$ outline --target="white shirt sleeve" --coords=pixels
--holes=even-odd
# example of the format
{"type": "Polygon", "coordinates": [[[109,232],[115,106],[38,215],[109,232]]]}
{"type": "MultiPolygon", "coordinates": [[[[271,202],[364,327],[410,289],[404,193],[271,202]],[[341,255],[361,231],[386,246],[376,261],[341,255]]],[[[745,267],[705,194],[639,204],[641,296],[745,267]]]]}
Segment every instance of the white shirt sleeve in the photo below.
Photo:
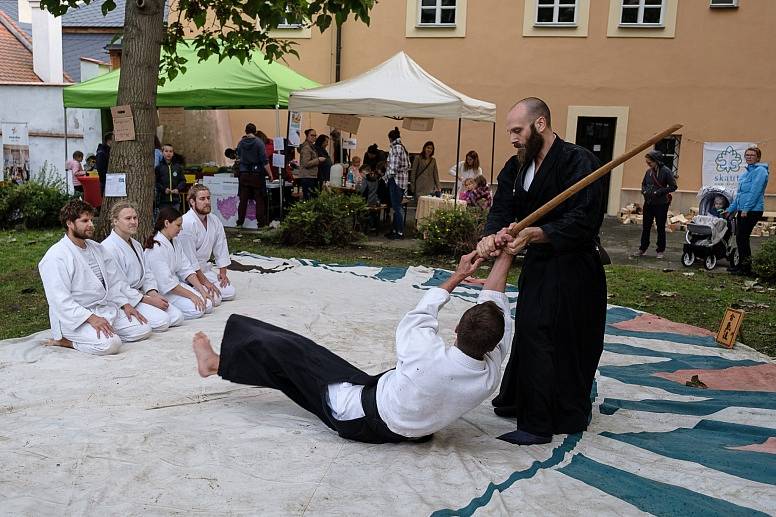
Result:
{"type": "Polygon", "coordinates": [[[477,302],[478,304],[490,301],[495,302],[501,309],[504,315],[504,334],[502,339],[490,354],[497,354],[496,359],[501,365],[509,350],[512,337],[512,319],[511,310],[508,298],[505,293],[497,291],[487,290],[483,289],[479,294],[477,302]]]}
{"type": "Polygon", "coordinates": [[[159,293],[164,295],[168,293],[177,286],[179,282],[174,272],[169,270],[168,259],[165,255],[165,251],[161,248],[162,244],[155,244],[153,247],[144,251],[145,261],[153,272],[156,280],[159,293]]]}
{"type": "Polygon", "coordinates": [[[95,252],[100,254],[101,259],[105,265],[107,276],[104,280],[106,288],[108,292],[108,300],[122,308],[126,303],[135,306],[142,298],[137,291],[131,288],[124,274],[110,253],[106,252],[104,247],[96,242],[95,252]]]}
{"type": "Polygon", "coordinates": [[[69,327],[76,328],[86,321],[93,313],[76,302],[72,295],[71,276],[65,259],[56,256],[52,257],[44,256],[39,265],[39,270],[48,304],[53,308],[59,319],[67,323],[69,327]]]}
{"type": "Polygon", "coordinates": [[[463,168],[464,161],[460,161],[457,165],[455,164],[451,166],[449,170],[449,174],[454,177],[456,176],[456,172],[458,171],[460,177],[460,173],[462,170],[462,166],[463,168]]]}
{"type": "Polygon", "coordinates": [[[435,346],[444,346],[444,341],[437,335],[438,329],[438,311],[450,300],[450,293],[443,289],[434,287],[428,291],[413,310],[407,313],[400,322],[396,331],[396,346],[397,360],[405,362],[414,357],[427,355],[430,347],[435,346]]]}
{"type": "Polygon", "coordinates": [[[215,234],[215,240],[213,246],[213,254],[215,261],[215,265],[217,268],[228,267],[231,263],[231,259],[229,253],[227,240],[224,228],[220,221],[212,217],[210,224],[214,221],[218,224],[215,234]]]}
{"type": "Polygon", "coordinates": [[[180,240],[177,237],[174,242],[174,247],[176,247],[176,253],[178,253],[178,266],[177,275],[181,282],[185,282],[188,277],[200,269],[193,246],[190,240],[186,239],[180,240]]]}

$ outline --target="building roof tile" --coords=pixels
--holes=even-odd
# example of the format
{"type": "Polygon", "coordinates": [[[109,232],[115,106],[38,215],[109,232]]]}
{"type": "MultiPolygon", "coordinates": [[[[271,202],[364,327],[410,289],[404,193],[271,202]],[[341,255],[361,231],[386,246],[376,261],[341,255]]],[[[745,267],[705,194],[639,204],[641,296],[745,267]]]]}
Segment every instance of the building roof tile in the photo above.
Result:
{"type": "Polygon", "coordinates": [[[0,82],[43,82],[35,73],[33,69],[33,58],[31,48],[31,38],[4,12],[0,10],[0,54],[3,64],[0,68],[0,82]]]}

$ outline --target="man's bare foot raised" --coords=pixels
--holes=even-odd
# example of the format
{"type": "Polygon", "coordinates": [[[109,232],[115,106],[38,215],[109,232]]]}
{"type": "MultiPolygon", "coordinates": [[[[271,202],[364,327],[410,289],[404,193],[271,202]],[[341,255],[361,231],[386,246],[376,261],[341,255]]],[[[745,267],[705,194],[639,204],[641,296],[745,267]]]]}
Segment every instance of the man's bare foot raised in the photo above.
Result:
{"type": "Polygon", "coordinates": [[[219,355],[214,352],[210,343],[208,336],[202,332],[197,332],[194,336],[192,345],[197,361],[198,372],[203,377],[207,377],[217,373],[220,361],[219,355]]]}

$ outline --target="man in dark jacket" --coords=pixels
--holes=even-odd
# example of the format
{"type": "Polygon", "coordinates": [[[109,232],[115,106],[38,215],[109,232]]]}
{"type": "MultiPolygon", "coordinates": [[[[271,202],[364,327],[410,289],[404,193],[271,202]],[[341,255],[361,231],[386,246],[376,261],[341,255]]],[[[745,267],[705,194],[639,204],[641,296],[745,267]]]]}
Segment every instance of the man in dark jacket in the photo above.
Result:
{"type": "Polygon", "coordinates": [[[98,175],[100,183],[101,194],[104,195],[106,180],[106,175],[108,170],[108,166],[110,158],[110,152],[113,141],[113,133],[109,132],[104,135],[103,142],[99,144],[95,155],[96,161],[95,167],[98,172],[98,175]]]}
{"type": "Polygon", "coordinates": [[[662,259],[666,246],[666,226],[667,214],[671,201],[671,192],[678,190],[674,175],[670,169],[664,165],[664,156],[659,150],[650,150],[646,155],[645,159],[648,166],[642,184],[642,193],[644,197],[643,218],[643,226],[640,246],[636,256],[644,256],[649,247],[651,230],[654,221],[657,228],[657,236],[656,255],[658,259],[662,259]]]}
{"type": "Polygon", "coordinates": [[[504,252],[514,254],[526,247],[527,251],[518,281],[520,295],[517,302],[515,331],[510,358],[503,377],[499,395],[492,401],[499,416],[516,417],[518,429],[499,438],[522,445],[550,442],[553,434],[572,434],[586,430],[591,413],[590,393],[603,347],[606,312],[606,280],[596,241],[603,218],[604,206],[603,191],[600,179],[583,189],[510,240],[503,234],[512,226],[599,167],[598,159],[586,149],[564,141],[552,130],[550,109],[538,98],[526,98],[517,103],[507,115],[507,127],[512,145],[525,150],[523,163],[512,157],[498,176],[498,186],[485,230],[485,236],[477,246],[481,257],[494,256],[504,252]]]}
{"type": "Polygon", "coordinates": [[[269,165],[264,142],[256,136],[257,130],[255,124],[249,123],[245,129],[245,135],[238,144],[235,151],[239,162],[239,200],[237,227],[241,227],[244,223],[249,199],[253,199],[255,203],[257,225],[260,227],[266,224],[265,213],[266,177],[274,178],[269,165]]]}
{"type": "Polygon", "coordinates": [[[168,205],[180,210],[182,204],[180,195],[186,187],[186,182],[184,173],[180,163],[173,160],[174,154],[174,150],[173,146],[165,143],[162,147],[163,160],[155,167],[155,181],[158,204],[158,207],[168,205]]]}

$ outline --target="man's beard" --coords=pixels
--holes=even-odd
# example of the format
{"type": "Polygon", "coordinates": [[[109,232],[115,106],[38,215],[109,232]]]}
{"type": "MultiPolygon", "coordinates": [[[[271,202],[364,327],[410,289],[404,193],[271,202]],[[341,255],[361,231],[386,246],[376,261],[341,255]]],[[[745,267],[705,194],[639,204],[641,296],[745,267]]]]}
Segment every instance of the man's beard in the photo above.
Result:
{"type": "Polygon", "coordinates": [[[82,232],[74,228],[73,227],[72,233],[74,238],[80,239],[83,240],[90,239],[93,235],[93,230],[87,234],[87,231],[85,230],[82,232]]]}
{"type": "Polygon", "coordinates": [[[524,161],[532,161],[536,158],[543,147],[544,143],[544,137],[536,129],[534,123],[531,123],[529,127],[531,132],[524,147],[524,161]]]}
{"type": "Polygon", "coordinates": [[[202,207],[195,205],[195,211],[200,215],[206,215],[210,213],[211,211],[211,206],[202,206],[202,207]]]}

